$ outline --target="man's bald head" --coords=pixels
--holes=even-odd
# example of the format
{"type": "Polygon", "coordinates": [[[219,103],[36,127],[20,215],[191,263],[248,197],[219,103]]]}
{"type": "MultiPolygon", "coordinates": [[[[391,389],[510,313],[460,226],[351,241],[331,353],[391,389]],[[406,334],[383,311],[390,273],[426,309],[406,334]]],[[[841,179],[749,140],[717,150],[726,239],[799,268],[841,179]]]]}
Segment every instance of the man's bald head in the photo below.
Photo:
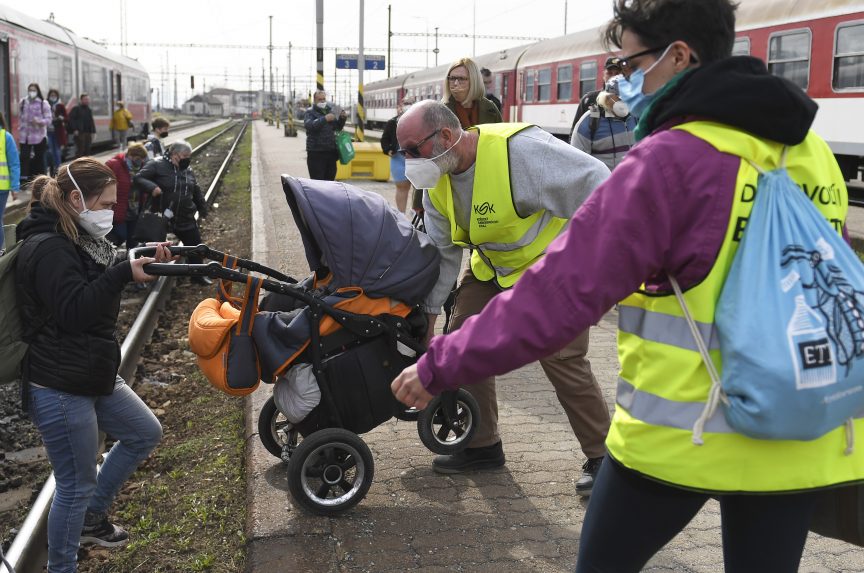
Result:
{"type": "Polygon", "coordinates": [[[457,135],[461,130],[461,125],[457,116],[442,103],[432,100],[424,100],[411,106],[399,120],[397,127],[397,139],[403,149],[415,145],[430,133],[446,128],[457,135]]]}

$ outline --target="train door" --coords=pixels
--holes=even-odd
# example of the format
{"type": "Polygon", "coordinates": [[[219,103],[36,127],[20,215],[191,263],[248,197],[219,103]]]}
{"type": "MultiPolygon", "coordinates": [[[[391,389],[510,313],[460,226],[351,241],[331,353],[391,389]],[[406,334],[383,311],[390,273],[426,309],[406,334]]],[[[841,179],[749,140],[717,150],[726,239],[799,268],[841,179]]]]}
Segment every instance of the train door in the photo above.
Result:
{"type": "Polygon", "coordinates": [[[112,114],[114,109],[116,109],[116,102],[123,100],[122,80],[122,76],[120,72],[111,71],[112,81],[112,114]]]}
{"type": "Polygon", "coordinates": [[[12,117],[11,113],[10,82],[10,77],[9,44],[7,35],[4,33],[0,35],[0,108],[7,118],[7,122],[11,123],[12,117]]]}
{"type": "Polygon", "coordinates": [[[499,76],[501,83],[500,90],[502,105],[502,119],[506,122],[511,121],[511,109],[512,101],[510,98],[510,76],[508,72],[499,76]]]}

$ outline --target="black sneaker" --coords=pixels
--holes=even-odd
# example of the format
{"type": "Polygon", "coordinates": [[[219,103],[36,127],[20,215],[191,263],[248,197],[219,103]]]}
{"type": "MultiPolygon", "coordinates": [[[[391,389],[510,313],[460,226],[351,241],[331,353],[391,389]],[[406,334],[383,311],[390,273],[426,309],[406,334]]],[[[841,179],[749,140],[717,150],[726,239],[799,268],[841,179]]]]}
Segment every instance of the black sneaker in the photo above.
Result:
{"type": "Polygon", "coordinates": [[[128,542],[129,535],[124,529],[111,523],[105,514],[96,514],[87,512],[80,539],[80,544],[96,544],[105,547],[117,547],[123,545],[128,542]]]}
{"type": "Polygon", "coordinates": [[[435,472],[445,474],[453,474],[476,470],[496,468],[505,465],[505,457],[501,441],[491,446],[476,448],[467,448],[461,452],[450,455],[441,455],[434,458],[432,466],[435,472]]]}
{"type": "Polygon", "coordinates": [[[576,483],[576,491],[579,496],[590,496],[592,491],[595,479],[599,471],[603,461],[604,457],[598,457],[594,458],[589,458],[582,466],[583,473],[576,483]]]}

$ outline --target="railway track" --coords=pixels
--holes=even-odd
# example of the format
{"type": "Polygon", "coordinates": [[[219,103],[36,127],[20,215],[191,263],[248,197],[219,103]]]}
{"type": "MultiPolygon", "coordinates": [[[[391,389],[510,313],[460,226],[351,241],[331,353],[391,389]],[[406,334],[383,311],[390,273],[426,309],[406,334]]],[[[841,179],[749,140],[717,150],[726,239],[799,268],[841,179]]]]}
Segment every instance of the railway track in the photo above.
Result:
{"type": "MultiPolygon", "coordinates": [[[[42,571],[47,560],[47,543],[46,530],[47,518],[55,486],[52,473],[42,487],[5,556],[7,563],[0,563],[0,573],[34,573],[42,571]]],[[[174,277],[160,277],[153,285],[122,342],[121,351],[122,356],[119,373],[132,385],[139,359],[156,325],[161,310],[170,298],[174,277]]],[[[214,204],[219,185],[247,128],[247,122],[233,123],[193,149],[192,156],[198,160],[195,166],[197,172],[199,163],[214,156],[204,152],[231,130],[237,131],[230,148],[213,175],[204,197],[209,206],[214,204]]]]}

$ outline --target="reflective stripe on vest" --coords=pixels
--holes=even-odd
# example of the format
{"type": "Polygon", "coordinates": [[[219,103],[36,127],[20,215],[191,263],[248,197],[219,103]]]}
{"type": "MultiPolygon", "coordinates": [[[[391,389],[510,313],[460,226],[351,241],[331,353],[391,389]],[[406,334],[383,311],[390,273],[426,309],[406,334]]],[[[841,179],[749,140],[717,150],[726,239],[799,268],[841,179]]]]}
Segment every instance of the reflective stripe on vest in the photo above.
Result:
{"type": "MultiPolygon", "coordinates": [[[[711,383],[674,293],[647,293],[640,291],[620,302],[618,344],[621,365],[616,410],[606,443],[609,452],[626,466],[655,479],[695,489],[720,492],[749,491],[793,491],[864,479],[864,448],[857,448],[852,456],[845,456],[845,431],[842,427],[809,442],[756,440],[732,431],[720,410],[705,427],[705,446],[692,444],[692,426],[705,405],[711,383]]],[[[758,173],[745,159],[740,160],[730,217],[722,246],[708,275],[683,295],[707,343],[717,370],[723,372],[714,323],[715,309],[752,207],[758,173]]],[[[846,216],[847,199],[844,181],[831,152],[823,140],[810,133],[802,143],[789,149],[786,171],[804,190],[818,188],[836,189],[833,199],[822,202],[817,193],[807,193],[822,213],[840,231],[846,216]]],[[[686,131],[712,145],[717,151],[744,157],[768,169],[775,168],[783,146],[713,122],[692,122],[673,128],[686,131]]],[[[859,437],[864,430],[864,420],[854,422],[859,437]]]]}
{"type": "Polygon", "coordinates": [[[512,287],[524,271],[545,254],[546,247],[554,240],[566,225],[567,220],[555,217],[545,210],[523,217],[516,211],[510,184],[510,169],[508,143],[510,137],[532,125],[529,124],[485,124],[469,129],[478,131],[479,136],[471,202],[470,224],[468,230],[462,229],[456,222],[449,175],[442,176],[435,188],[429,190],[430,199],[437,210],[450,221],[452,242],[457,246],[472,248],[471,268],[475,277],[483,281],[494,280],[500,287],[507,288],[512,287]]]}
{"type": "Polygon", "coordinates": [[[0,129],[0,158],[3,158],[0,162],[0,191],[7,191],[11,189],[11,179],[9,169],[6,160],[6,130],[0,129]]]}

